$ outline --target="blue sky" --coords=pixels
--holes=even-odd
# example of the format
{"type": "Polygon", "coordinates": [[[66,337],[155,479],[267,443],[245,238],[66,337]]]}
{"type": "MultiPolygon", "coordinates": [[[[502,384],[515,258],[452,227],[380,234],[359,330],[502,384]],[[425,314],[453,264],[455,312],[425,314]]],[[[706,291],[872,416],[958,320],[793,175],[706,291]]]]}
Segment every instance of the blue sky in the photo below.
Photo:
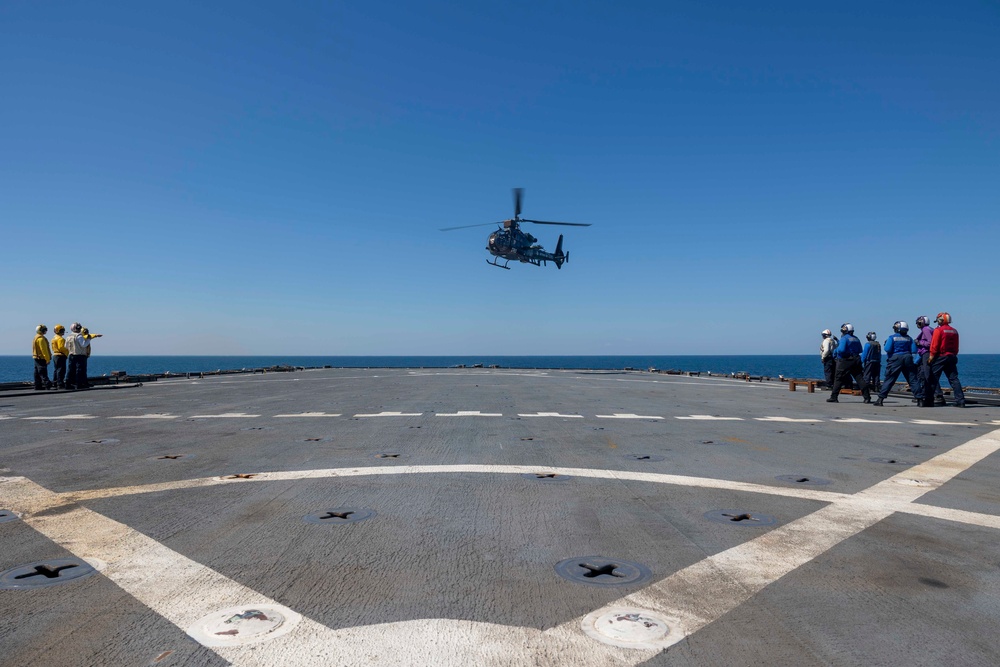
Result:
{"type": "Polygon", "coordinates": [[[0,13],[0,354],[27,353],[35,324],[80,321],[103,334],[103,354],[797,354],[818,351],[819,330],[849,321],[884,338],[894,320],[951,311],[967,352],[1000,353],[1000,261],[1000,6],[995,3],[540,2],[194,2],[148,3],[3,2],[0,13]],[[524,217],[593,223],[592,228],[529,228],[550,251],[562,230],[572,260],[561,269],[517,265],[507,272],[486,265],[488,227],[441,233],[438,228],[503,220],[512,214],[511,187],[525,187],[524,217]]]}

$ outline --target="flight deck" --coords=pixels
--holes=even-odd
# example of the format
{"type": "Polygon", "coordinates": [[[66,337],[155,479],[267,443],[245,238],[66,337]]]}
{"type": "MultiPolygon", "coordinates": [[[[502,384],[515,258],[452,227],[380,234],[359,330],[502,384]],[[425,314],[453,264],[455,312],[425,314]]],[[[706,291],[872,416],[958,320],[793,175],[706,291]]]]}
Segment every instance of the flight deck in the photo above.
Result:
{"type": "Polygon", "coordinates": [[[0,396],[0,666],[568,665],[995,665],[1000,659],[1000,406],[919,408],[906,398],[890,397],[881,409],[842,394],[839,404],[826,404],[827,392],[789,392],[785,384],[614,371],[475,369],[319,369],[294,372],[173,379],[71,393],[0,396]]]}

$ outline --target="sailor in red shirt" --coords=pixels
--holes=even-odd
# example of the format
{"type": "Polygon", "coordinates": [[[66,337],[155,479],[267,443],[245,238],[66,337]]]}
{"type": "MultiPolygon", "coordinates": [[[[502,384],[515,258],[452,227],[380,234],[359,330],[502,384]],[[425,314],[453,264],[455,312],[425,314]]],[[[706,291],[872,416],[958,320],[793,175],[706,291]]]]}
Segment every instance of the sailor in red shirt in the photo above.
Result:
{"type": "Polygon", "coordinates": [[[957,357],[959,349],[959,334],[950,324],[952,319],[949,313],[943,311],[937,315],[936,321],[939,326],[934,329],[928,358],[929,366],[928,386],[924,391],[925,401],[934,394],[939,385],[940,375],[944,374],[952,388],[956,407],[965,407],[965,398],[957,372],[957,357]]]}

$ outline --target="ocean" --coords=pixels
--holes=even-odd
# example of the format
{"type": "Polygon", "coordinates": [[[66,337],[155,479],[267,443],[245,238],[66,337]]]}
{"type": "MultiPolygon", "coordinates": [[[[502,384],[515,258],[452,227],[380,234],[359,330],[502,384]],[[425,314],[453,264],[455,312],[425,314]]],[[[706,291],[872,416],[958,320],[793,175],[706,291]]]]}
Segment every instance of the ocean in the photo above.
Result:
{"type": "MultiPolygon", "coordinates": [[[[113,371],[125,371],[132,374],[178,373],[257,368],[282,365],[312,367],[363,368],[391,367],[440,368],[479,364],[486,366],[495,364],[503,368],[592,369],[608,370],[630,368],[710,372],[714,374],[746,373],[776,377],[822,378],[822,368],[818,355],[716,355],[710,356],[682,355],[660,356],[511,356],[483,355],[457,356],[104,356],[96,355],[89,360],[88,374],[92,376],[108,375],[113,371]]],[[[963,385],[973,387],[1000,387],[1000,354],[962,354],[959,358],[959,375],[963,385]]],[[[33,361],[26,356],[0,356],[0,382],[32,381],[33,361]]]]}

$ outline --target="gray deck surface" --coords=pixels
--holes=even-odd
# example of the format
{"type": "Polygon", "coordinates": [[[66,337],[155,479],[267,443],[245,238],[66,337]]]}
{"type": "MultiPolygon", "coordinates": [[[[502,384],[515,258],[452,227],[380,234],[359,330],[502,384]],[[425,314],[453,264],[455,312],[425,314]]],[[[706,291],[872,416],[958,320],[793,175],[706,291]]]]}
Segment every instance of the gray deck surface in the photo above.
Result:
{"type": "MultiPolygon", "coordinates": [[[[99,569],[94,575],[34,589],[0,589],[0,665],[17,667],[151,665],[1000,665],[1000,407],[922,408],[894,397],[879,409],[848,395],[829,405],[825,393],[788,392],[784,385],[620,372],[479,370],[332,369],[262,375],[162,381],[140,387],[0,398],[0,507],[19,518],[0,523],[0,571],[59,558],[85,558],[99,569]],[[194,630],[213,612],[273,608],[287,615],[283,626],[253,643],[210,646],[194,630]],[[576,583],[555,572],[560,560],[595,558],[644,564],[651,578],[625,586],[576,583]],[[306,522],[304,516],[343,509],[375,511],[370,519],[342,525],[306,522]],[[644,638],[646,648],[616,646],[594,638],[606,612],[625,633],[625,644],[644,638]],[[716,509],[775,520],[773,526],[705,518],[716,509]],[[626,633],[638,618],[655,621],[645,631],[626,633]]],[[[253,628],[254,619],[223,627],[253,628]]]]}

